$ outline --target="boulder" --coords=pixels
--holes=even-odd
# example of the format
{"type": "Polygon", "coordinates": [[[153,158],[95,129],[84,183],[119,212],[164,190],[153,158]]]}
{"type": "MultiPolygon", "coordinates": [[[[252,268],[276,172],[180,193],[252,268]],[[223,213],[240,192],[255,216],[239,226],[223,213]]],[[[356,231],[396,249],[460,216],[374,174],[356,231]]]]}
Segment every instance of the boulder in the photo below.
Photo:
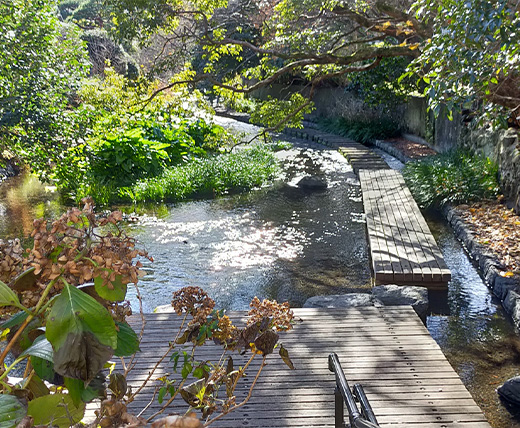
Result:
{"type": "Polygon", "coordinates": [[[425,319],[428,313],[429,304],[428,295],[428,291],[425,287],[390,285],[382,285],[373,287],[372,292],[374,303],[386,306],[391,306],[408,305],[412,306],[421,319],[425,319]]]}
{"type": "Polygon", "coordinates": [[[506,403],[510,406],[515,407],[517,411],[520,406],[520,376],[516,376],[508,380],[501,386],[497,390],[499,397],[506,403]]]}
{"type": "Polygon", "coordinates": [[[297,184],[297,186],[302,189],[315,191],[316,190],[323,190],[327,189],[328,185],[326,179],[322,177],[316,176],[304,176],[297,184]]]}
{"type": "Polygon", "coordinates": [[[332,295],[328,295],[314,296],[306,300],[303,306],[305,308],[345,308],[365,306],[373,306],[372,295],[363,293],[350,293],[352,294],[332,295]]]}

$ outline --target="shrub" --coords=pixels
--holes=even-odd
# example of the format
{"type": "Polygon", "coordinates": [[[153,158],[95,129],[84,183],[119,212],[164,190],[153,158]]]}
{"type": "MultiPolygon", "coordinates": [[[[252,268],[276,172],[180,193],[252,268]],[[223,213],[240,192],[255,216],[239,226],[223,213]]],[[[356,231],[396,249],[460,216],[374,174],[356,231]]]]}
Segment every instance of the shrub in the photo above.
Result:
{"type": "Polygon", "coordinates": [[[276,174],[278,167],[275,158],[270,150],[259,147],[255,147],[241,150],[236,153],[223,154],[202,159],[195,159],[185,164],[166,169],[161,176],[140,181],[131,188],[122,189],[119,197],[136,202],[164,200],[173,201],[185,199],[191,197],[200,197],[220,195],[229,191],[246,190],[262,185],[276,174]]]}
{"type": "Polygon", "coordinates": [[[320,127],[329,132],[350,138],[363,144],[371,143],[374,139],[383,139],[396,137],[400,135],[400,131],[398,125],[393,120],[386,118],[381,118],[376,120],[364,119],[348,119],[341,117],[340,118],[324,119],[320,122],[320,127]]]}
{"type": "Polygon", "coordinates": [[[434,207],[441,207],[447,204],[456,204],[496,197],[499,191],[498,176],[498,166],[488,158],[476,155],[461,149],[457,149],[444,153],[407,164],[404,171],[404,177],[418,204],[423,208],[434,207]]]}

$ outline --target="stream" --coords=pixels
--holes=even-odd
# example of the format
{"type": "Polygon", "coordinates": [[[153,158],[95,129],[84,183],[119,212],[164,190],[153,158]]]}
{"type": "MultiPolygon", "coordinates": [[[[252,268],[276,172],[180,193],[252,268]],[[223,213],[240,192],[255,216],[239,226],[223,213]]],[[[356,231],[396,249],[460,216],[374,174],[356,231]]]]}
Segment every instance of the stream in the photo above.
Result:
{"type": "MultiPolygon", "coordinates": [[[[321,145],[283,137],[293,143],[293,148],[277,152],[284,169],[271,186],[238,195],[229,195],[213,200],[197,200],[180,203],[117,207],[134,219],[127,223],[128,230],[154,258],[154,263],[146,262],[144,268],[147,274],[140,282],[144,311],[149,312],[158,306],[169,304],[171,293],[184,286],[194,285],[203,287],[219,306],[231,310],[245,310],[253,297],[287,300],[295,307],[301,307],[307,298],[315,295],[370,291],[371,279],[369,256],[359,182],[347,161],[336,151],[321,145]],[[305,174],[325,178],[329,187],[323,191],[306,191],[296,185],[305,174]]],[[[442,218],[428,215],[427,220],[453,276],[448,293],[443,295],[431,295],[432,313],[427,319],[427,327],[484,412],[494,428],[520,427],[499,402],[494,390],[505,380],[520,373],[520,341],[509,320],[480,277],[464,250],[442,218]]],[[[0,238],[27,237],[31,232],[33,219],[40,217],[57,218],[65,209],[53,188],[45,186],[29,174],[9,179],[0,185],[0,238]]],[[[255,127],[222,118],[225,125],[247,132],[255,132],[255,127]]],[[[399,162],[385,155],[392,167],[400,169],[399,162]]],[[[129,287],[129,298],[136,310],[136,297],[129,287]]]]}

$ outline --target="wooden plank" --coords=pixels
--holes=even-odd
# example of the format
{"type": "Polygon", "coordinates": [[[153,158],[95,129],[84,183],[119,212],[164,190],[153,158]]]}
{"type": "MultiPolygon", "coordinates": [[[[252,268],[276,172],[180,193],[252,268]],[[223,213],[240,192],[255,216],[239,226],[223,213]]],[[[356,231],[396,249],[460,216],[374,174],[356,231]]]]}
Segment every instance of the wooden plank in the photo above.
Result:
{"type": "MultiPolygon", "coordinates": [[[[424,428],[459,427],[490,428],[482,413],[411,307],[368,307],[347,309],[295,309],[295,315],[304,321],[295,325],[294,330],[283,335],[283,340],[297,369],[293,371],[288,369],[277,355],[268,356],[268,363],[256,386],[251,400],[240,409],[222,418],[214,426],[234,428],[246,426],[262,428],[275,427],[315,427],[332,428],[334,424],[334,376],[328,369],[328,352],[336,352],[350,384],[362,383],[382,428],[398,425],[404,428],[420,427],[424,428]]],[[[148,376],[153,357],[163,353],[168,344],[165,340],[165,331],[175,335],[175,327],[180,325],[180,316],[163,314],[146,314],[145,336],[135,366],[127,379],[134,388],[148,376]]],[[[150,382],[130,406],[132,410],[139,411],[146,408],[143,415],[147,417],[161,408],[155,400],[149,405],[156,390],[155,382],[150,382]]],[[[202,360],[215,360],[220,352],[217,346],[210,344],[199,349],[195,357],[202,360]]],[[[248,376],[234,391],[238,402],[247,395],[252,378],[248,376]]],[[[154,379],[171,371],[171,364],[167,358],[152,377],[154,379]]],[[[166,413],[183,412],[187,407],[180,402],[167,409],[166,413]]],[[[228,315],[235,321],[243,321],[246,313],[232,311],[228,315]]],[[[260,367],[260,361],[253,360],[249,368],[252,374],[260,367]]],[[[236,365],[243,364],[247,356],[233,355],[236,365]]],[[[131,322],[137,329],[140,324],[139,317],[132,317],[131,322]]]]}
{"type": "Polygon", "coordinates": [[[372,261],[376,283],[388,283],[421,285],[433,288],[445,288],[451,276],[434,239],[420,211],[412,197],[400,173],[392,170],[361,171],[359,173],[367,222],[367,230],[369,238],[372,261]],[[388,275],[391,267],[392,275],[388,275]]]}

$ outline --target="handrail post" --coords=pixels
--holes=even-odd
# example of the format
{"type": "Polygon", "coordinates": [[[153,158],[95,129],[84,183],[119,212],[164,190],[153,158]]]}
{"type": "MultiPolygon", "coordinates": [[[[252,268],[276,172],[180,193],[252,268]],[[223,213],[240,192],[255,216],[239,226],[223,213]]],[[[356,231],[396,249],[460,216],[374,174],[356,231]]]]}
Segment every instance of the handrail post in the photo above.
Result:
{"type": "Polygon", "coordinates": [[[342,395],[337,386],[336,386],[334,391],[335,399],[335,428],[345,428],[344,419],[344,404],[342,395]]]}
{"type": "Polygon", "coordinates": [[[361,404],[363,414],[361,414],[358,408],[343,371],[338,356],[334,353],[330,353],[328,359],[329,370],[335,374],[336,385],[334,393],[335,395],[335,428],[345,428],[344,413],[344,404],[346,405],[349,415],[349,427],[354,428],[378,428],[379,426],[371,407],[361,385],[356,384],[354,390],[361,404]]]}
{"type": "Polygon", "coordinates": [[[354,394],[359,402],[362,410],[362,415],[372,423],[377,425],[378,423],[374,413],[362,386],[359,384],[355,384],[353,388],[354,394]]]}

